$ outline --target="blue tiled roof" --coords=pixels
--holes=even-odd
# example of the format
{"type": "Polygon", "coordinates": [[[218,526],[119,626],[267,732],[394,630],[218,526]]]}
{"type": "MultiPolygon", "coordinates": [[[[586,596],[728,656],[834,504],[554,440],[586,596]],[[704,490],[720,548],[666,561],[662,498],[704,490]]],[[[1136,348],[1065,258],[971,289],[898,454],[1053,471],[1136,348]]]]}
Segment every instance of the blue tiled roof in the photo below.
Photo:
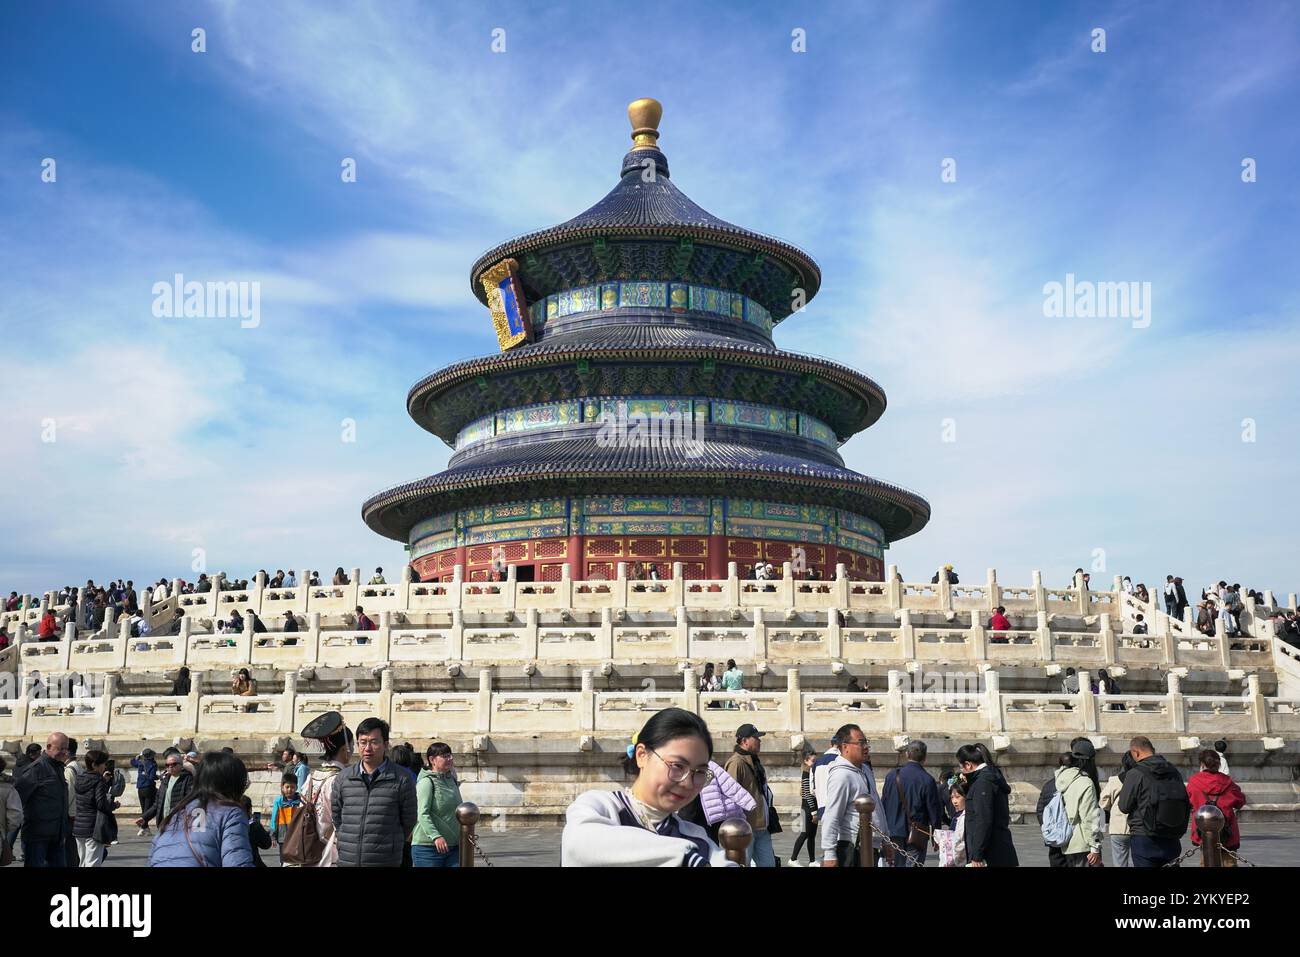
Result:
{"type": "Polygon", "coordinates": [[[685,443],[613,447],[591,436],[508,447],[486,453],[456,468],[380,493],[363,505],[363,516],[375,531],[401,539],[404,533],[383,514],[403,502],[409,512],[413,499],[420,503],[415,511],[433,513],[443,509],[435,500],[446,492],[475,486],[486,487],[520,481],[542,482],[570,478],[608,479],[631,476],[652,483],[658,477],[682,478],[698,474],[700,482],[805,480],[850,489],[861,502],[860,509],[880,521],[892,541],[919,530],[928,521],[931,506],[915,493],[844,468],[740,444],[703,440],[689,453],[685,443]]]}

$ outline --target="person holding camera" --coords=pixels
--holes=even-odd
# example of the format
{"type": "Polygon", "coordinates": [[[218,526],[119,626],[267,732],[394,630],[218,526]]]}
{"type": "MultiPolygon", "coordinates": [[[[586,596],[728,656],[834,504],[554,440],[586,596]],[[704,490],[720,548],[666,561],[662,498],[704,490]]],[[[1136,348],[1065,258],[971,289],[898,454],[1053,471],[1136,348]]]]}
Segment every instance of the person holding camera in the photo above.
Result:
{"type": "Polygon", "coordinates": [[[86,771],[75,778],[76,813],[73,829],[80,867],[102,867],[107,847],[116,839],[117,826],[113,813],[120,805],[109,794],[114,774],[109,767],[109,757],[104,751],[92,749],[87,752],[84,759],[86,771]]]}

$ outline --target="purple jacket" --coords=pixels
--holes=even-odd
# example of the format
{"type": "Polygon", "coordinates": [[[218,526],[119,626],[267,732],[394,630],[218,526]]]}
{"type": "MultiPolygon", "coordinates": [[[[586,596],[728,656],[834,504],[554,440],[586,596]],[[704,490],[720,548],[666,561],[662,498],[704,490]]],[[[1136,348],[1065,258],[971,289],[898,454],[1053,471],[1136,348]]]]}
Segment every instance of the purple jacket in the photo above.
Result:
{"type": "Polygon", "coordinates": [[[706,820],[711,825],[730,818],[743,818],[758,805],[753,796],[717,763],[710,761],[709,766],[713,773],[713,779],[701,792],[700,797],[706,820]]]}

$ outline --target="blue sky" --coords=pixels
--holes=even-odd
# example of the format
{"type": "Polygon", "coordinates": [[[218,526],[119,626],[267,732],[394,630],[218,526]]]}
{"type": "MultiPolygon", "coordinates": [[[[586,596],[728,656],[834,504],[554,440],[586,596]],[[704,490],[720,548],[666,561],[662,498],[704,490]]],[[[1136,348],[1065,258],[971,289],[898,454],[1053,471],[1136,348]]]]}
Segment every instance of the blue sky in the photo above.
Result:
{"type": "Polygon", "coordinates": [[[400,567],[403,550],[363,526],[359,504],[373,492],[441,469],[450,451],[408,420],[403,399],[414,380],[452,361],[497,350],[489,318],[468,289],[470,263],[500,239],[574,216],[613,187],[628,138],[625,104],[646,95],[665,103],[661,142],[678,186],[715,215],[798,243],[823,266],[822,293],[776,331],[781,347],[834,357],[876,378],[890,398],[884,419],[841,449],[848,465],[923,493],[934,507],[930,526],[886,553],[910,581],[951,560],[966,579],[1024,582],[1035,567],[1056,583],[1080,564],[1154,583],[1173,571],[1197,586],[1222,577],[1284,593],[1300,589],[1289,507],[1300,477],[1293,427],[1300,391],[1297,284],[1300,8],[1283,4],[834,3],[812,10],[789,4],[205,3],[9,5],[0,38],[0,320],[8,361],[1,379],[0,588],[35,591],[92,577],[190,577],[195,548],[210,568],[248,576],[258,567],[400,567]],[[151,287],[178,272],[194,279],[261,282],[261,321],[155,318],[151,287]],[[1082,280],[1151,282],[1151,321],[1044,317],[1043,286],[1070,273],[1082,280]],[[357,160],[357,183],[341,182],[342,158],[357,160]],[[206,30],[207,53],[191,52],[193,28],[206,30]],[[1245,157],[1257,162],[1257,182],[1241,182],[1245,157]],[[806,30],[807,53],[791,51],[794,29],[806,30]],[[57,181],[41,181],[43,159],[56,160],[57,181]],[[506,52],[491,52],[493,29],[505,29],[506,52]],[[944,159],[956,160],[956,182],[940,180],[944,159]],[[1106,52],[1090,49],[1096,27],[1106,29],[1106,52]]]}

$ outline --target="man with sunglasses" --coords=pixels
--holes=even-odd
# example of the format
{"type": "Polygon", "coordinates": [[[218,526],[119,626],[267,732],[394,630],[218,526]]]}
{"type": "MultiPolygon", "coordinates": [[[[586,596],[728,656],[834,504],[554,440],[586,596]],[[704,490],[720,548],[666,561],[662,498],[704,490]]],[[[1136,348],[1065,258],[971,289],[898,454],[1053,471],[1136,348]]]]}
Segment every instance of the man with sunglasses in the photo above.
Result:
{"type": "Polygon", "coordinates": [[[156,818],[161,829],[162,823],[173,808],[181,806],[195,785],[194,775],[186,768],[183,756],[177,748],[168,748],[164,755],[164,770],[158,786],[156,799],[152,807],[144,810],[144,816],[137,820],[137,827],[144,827],[146,822],[152,817],[156,818]]]}
{"type": "Polygon", "coordinates": [[[859,816],[853,802],[860,796],[869,796],[876,803],[872,821],[874,827],[883,829],[885,822],[870,763],[870,746],[859,726],[851,724],[841,727],[835,734],[840,754],[829,766],[826,779],[825,812],[819,825],[824,867],[858,867],[858,844],[864,839],[871,848],[872,835],[859,835],[859,816]]]}

